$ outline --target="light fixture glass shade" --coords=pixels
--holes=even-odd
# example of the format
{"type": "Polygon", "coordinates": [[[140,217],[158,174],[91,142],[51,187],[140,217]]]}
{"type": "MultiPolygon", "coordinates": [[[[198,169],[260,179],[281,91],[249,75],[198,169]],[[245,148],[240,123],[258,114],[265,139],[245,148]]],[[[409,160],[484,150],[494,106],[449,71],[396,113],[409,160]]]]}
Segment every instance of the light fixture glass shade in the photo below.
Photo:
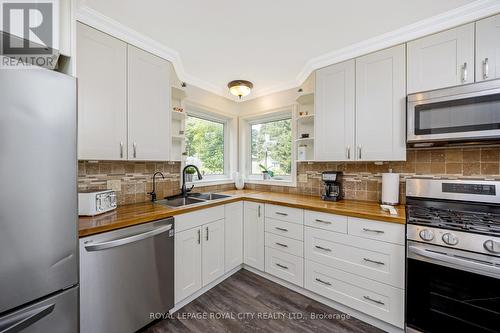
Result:
{"type": "Polygon", "coordinates": [[[231,81],[228,85],[228,86],[230,93],[240,98],[246,96],[250,93],[253,86],[251,82],[243,80],[234,80],[236,81],[231,81]]]}

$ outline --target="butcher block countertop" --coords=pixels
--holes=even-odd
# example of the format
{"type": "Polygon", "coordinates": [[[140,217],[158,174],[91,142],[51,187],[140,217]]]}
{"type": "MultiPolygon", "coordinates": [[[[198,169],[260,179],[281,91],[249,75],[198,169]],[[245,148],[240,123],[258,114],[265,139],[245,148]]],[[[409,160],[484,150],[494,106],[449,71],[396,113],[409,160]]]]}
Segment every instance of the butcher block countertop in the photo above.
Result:
{"type": "Polygon", "coordinates": [[[369,219],[387,222],[405,224],[405,208],[401,205],[396,207],[398,215],[391,215],[380,208],[379,204],[375,202],[348,200],[342,200],[338,202],[327,202],[316,196],[307,196],[303,195],[249,190],[232,190],[217,193],[230,195],[231,197],[183,207],[172,208],[150,202],[124,205],[120,206],[114,211],[92,217],[79,217],[79,237],[83,237],[152,221],[168,217],[242,200],[279,205],[322,212],[369,219]]]}

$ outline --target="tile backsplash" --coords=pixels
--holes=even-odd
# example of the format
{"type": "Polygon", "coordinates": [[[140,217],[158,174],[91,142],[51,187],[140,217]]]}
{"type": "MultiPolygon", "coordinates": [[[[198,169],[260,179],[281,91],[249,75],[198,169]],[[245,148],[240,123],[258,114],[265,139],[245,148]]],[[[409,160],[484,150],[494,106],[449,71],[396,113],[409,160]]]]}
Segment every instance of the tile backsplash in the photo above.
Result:
{"type": "MultiPolygon", "coordinates": [[[[386,162],[379,164],[371,162],[350,162],[342,163],[318,162],[308,163],[304,162],[298,163],[297,172],[297,187],[272,186],[266,185],[246,184],[246,188],[251,189],[319,196],[322,190],[321,178],[321,172],[330,170],[344,172],[343,183],[344,197],[348,199],[379,201],[381,196],[381,173],[391,170],[401,174],[400,193],[400,201],[404,204],[405,179],[414,175],[431,176],[441,176],[457,178],[488,179],[500,179],[500,146],[481,148],[456,148],[412,150],[407,150],[407,162],[386,162]]],[[[124,204],[149,201],[150,197],[146,193],[152,190],[152,176],[154,172],[161,171],[166,179],[157,178],[157,190],[158,198],[176,194],[180,192],[180,162],[88,161],[79,161],[78,189],[82,190],[87,189],[106,189],[111,188],[117,190],[118,204],[124,204]]],[[[220,191],[234,189],[233,183],[225,185],[197,187],[199,191],[220,191]]]]}

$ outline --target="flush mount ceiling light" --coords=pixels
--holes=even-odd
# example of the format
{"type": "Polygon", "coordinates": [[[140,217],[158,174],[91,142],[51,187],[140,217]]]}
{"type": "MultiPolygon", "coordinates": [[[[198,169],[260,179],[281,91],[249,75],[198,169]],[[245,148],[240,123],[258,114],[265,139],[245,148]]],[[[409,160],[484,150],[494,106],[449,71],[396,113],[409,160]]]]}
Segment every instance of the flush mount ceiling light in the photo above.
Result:
{"type": "Polygon", "coordinates": [[[252,87],[253,89],[253,85],[250,81],[242,80],[235,80],[228,83],[228,86],[230,93],[241,98],[250,94],[252,87]]]}

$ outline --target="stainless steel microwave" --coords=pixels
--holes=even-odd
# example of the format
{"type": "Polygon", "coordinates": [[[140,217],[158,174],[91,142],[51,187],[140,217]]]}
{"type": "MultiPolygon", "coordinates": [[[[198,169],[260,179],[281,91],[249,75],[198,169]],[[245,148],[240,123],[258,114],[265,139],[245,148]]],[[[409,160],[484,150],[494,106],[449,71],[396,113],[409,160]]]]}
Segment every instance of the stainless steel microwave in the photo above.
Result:
{"type": "Polygon", "coordinates": [[[408,95],[407,122],[407,143],[411,146],[430,146],[434,144],[453,143],[463,143],[484,142],[484,140],[491,140],[500,141],[500,80],[495,80],[454,87],[436,90],[408,95]]]}

